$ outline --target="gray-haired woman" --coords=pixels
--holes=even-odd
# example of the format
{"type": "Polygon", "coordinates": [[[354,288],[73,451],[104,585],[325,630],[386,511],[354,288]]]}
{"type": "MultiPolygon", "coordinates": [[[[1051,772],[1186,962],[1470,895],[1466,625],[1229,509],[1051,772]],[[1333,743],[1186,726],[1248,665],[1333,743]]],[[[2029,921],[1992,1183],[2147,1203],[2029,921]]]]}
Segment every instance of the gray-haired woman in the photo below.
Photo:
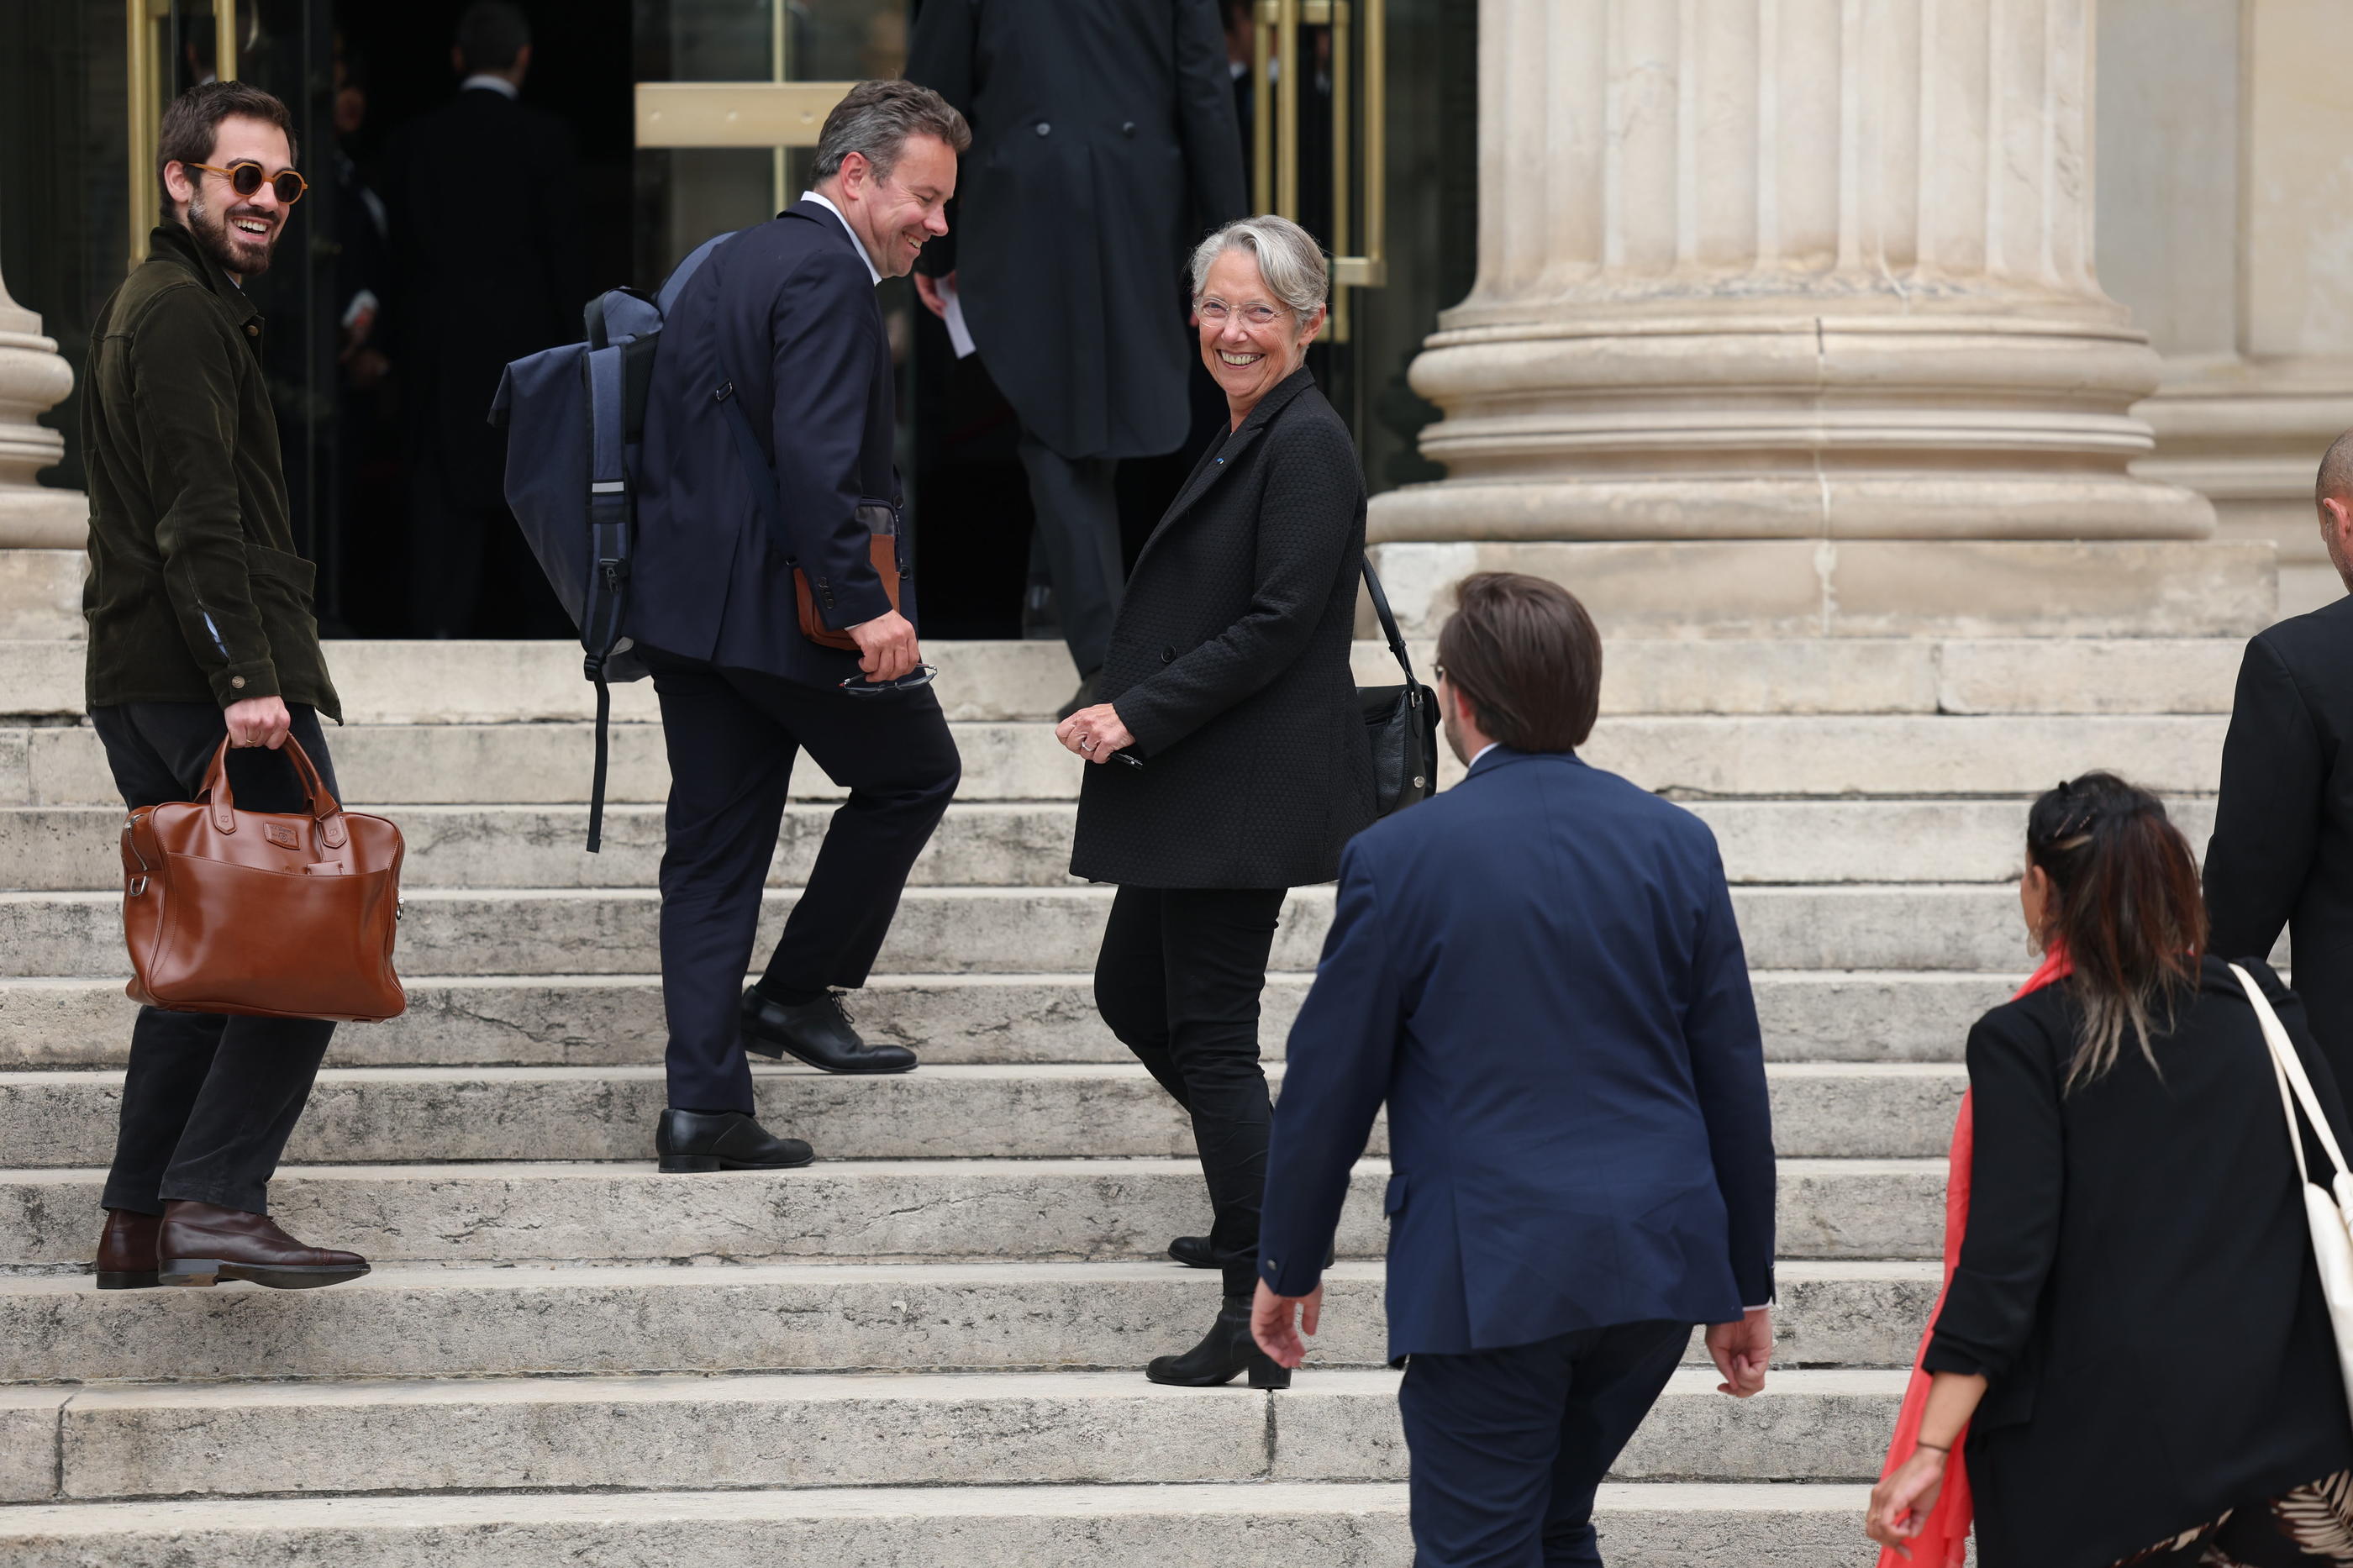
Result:
{"type": "Polygon", "coordinates": [[[1208,1337],[1189,1352],[1156,1358],[1146,1370],[1153,1381],[1208,1386],[1249,1372],[1252,1386],[1285,1387],[1290,1374],[1254,1346],[1249,1329],[1271,1105],[1256,1047],[1261,991],[1285,890],[1335,877],[1341,847],[1376,816],[1370,761],[1349,663],[1366,507],[1351,436],[1303,365],[1325,316],[1326,266],[1313,237],[1280,216],[1229,224],[1198,247],[1191,268],[1202,360],[1229,398],[1229,424],[1205,453],[1137,559],[1097,690],[1106,700],[1063,721],[1057,737],[1091,764],[1082,792],[1071,871],[1119,886],[1095,969],[1096,1003],[1106,1023],[1190,1115],[1215,1215],[1209,1238],[1178,1238],[1173,1255],[1221,1269],[1224,1304],[1208,1337]]]}

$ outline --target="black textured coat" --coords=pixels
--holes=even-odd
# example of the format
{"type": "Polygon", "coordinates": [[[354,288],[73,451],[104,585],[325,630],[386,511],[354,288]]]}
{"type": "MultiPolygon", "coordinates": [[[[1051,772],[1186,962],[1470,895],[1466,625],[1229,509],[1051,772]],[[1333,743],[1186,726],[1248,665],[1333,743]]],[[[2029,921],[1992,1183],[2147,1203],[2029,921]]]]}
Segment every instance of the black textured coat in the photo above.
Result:
{"type": "MultiPolygon", "coordinates": [[[[2130,1037],[2106,1077],[2063,1094],[2081,1013],[2070,982],[2046,987],[1987,1013],[1971,1032],[1966,1051],[1976,1126],[1970,1208],[1961,1254],[1925,1362],[1929,1371],[1987,1374],[1990,1386],[1970,1426],[1966,1462],[1976,1500],[1978,1559],[1984,1568],[2100,1568],[2187,1530],[2353,1466],[2353,1434],[2273,1071],[2254,1012],[2221,959],[2207,958],[2197,992],[2155,1044],[2156,1072],[2130,1037]]],[[[2336,1079],[2305,1028],[2302,1005],[2266,967],[2246,963],[2285,1024],[2340,1142],[2348,1132],[2336,1079]]]]}
{"type": "Polygon", "coordinates": [[[955,270],[966,319],[988,373],[1029,430],[1065,458],[1155,456],[1183,446],[1189,426],[1188,376],[1192,356],[1180,275],[1189,248],[1207,231],[1246,214],[1248,196],[1221,26],[1215,0],[924,0],[913,23],[905,76],[939,91],[971,121],[975,144],[963,161],[955,227],[926,248],[924,271],[955,270]]]}
{"type": "Polygon", "coordinates": [[[2342,1082],[2353,1082],[2353,597],[2282,622],[2253,638],[2245,652],[2223,753],[2215,831],[2205,859],[2205,887],[2211,924],[2210,950],[2226,956],[2266,955],[2285,926],[2290,931],[2295,981],[2309,1009],[2312,1030],[2342,1082]]]}
{"type": "Polygon", "coordinates": [[[1331,879],[1342,846],[1376,817],[1370,753],[1349,662],[1364,539],[1366,499],[1348,430],[1303,369],[1271,391],[1241,425],[1209,447],[1137,558],[1097,689],[1134,736],[1142,769],[1113,761],[1086,765],[1071,869],[1092,880],[1159,888],[1278,888],[1331,879]]]}

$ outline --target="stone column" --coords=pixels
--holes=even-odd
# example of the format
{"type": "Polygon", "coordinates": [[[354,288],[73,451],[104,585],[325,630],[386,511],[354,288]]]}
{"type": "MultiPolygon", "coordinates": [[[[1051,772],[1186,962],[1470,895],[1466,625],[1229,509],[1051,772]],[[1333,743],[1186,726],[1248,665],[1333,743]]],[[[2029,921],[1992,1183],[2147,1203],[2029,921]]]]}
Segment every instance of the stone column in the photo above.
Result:
{"type": "Polygon", "coordinates": [[[2151,434],[2129,409],[2158,384],[2159,360],[2093,274],[2091,0],[1484,0],[1481,12],[1480,270],[1473,292],[1442,318],[1411,379],[1446,415],[1422,439],[1450,478],[1379,498],[1371,531],[1393,594],[1426,626],[1444,582],[1482,564],[1537,571],[1572,584],[1613,629],[1647,635],[1765,636],[2237,630],[2262,620],[2272,591],[2267,551],[2211,546],[2212,510],[2196,492],[2130,475],[2151,434]]]}
{"type": "Polygon", "coordinates": [[[41,335],[39,317],[14,302],[0,281],[0,639],[79,637],[84,630],[79,606],[88,514],[88,501],[82,492],[38,485],[35,474],[62,458],[63,436],[37,423],[37,417],[59,403],[72,389],[74,374],[51,339],[41,335]]]}
{"type": "Polygon", "coordinates": [[[2281,613],[2296,614],[2342,596],[2345,588],[2325,556],[2311,491],[2321,452],[2353,423],[2353,272],[2344,263],[2353,241],[2353,186],[2344,169],[2344,148],[2353,142],[2353,107],[2337,88],[2335,64],[2353,49],[2353,10],[2334,0],[2137,0],[2102,9],[2100,41],[2105,82],[2098,119],[2102,176],[2098,192],[2101,272],[2164,357],[2159,390],[2135,411],[2156,429],[2157,449],[2135,472],[2198,489],[2215,504],[2221,538],[2273,541],[2279,549],[2281,613]]]}

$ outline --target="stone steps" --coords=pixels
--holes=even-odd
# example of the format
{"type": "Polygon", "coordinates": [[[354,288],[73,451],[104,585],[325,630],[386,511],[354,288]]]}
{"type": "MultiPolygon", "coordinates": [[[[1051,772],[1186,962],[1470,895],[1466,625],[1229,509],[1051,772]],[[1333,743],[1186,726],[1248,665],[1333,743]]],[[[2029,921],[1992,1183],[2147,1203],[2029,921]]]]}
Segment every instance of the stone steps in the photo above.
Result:
{"type": "MultiPolygon", "coordinates": [[[[58,1384],[162,1380],[204,1386],[226,1380],[496,1377],[1104,1368],[1134,1375],[1150,1355],[1192,1344],[1216,1308],[1216,1277],[1164,1260],[1093,1263],[1018,1262],[773,1263],[735,1267],[388,1267],[331,1290],[280,1294],[236,1284],[206,1289],[95,1292],[85,1277],[0,1278],[0,1383],[58,1384]]],[[[1939,1287],[1936,1262],[1788,1261],[1779,1266],[1777,1367],[1886,1368],[1908,1364],[1939,1287]]],[[[1376,1366],[1385,1359],[1380,1264],[1345,1259],[1329,1271],[1323,1331],[1311,1343],[1315,1366],[1376,1366]]]]}
{"type": "MultiPolygon", "coordinates": [[[[565,1489],[652,1491],[871,1485],[881,1477],[901,1486],[1397,1481],[1408,1479],[1394,1372],[1307,1370],[1283,1393],[1158,1388],[1134,1373],[781,1374],[613,1379],[495,1379],[23,1390],[1,1416],[55,1451],[54,1483],[5,1502],[137,1500],[160,1498],[565,1489]]],[[[1878,1476],[1887,1429],[1908,1374],[1901,1370],[1785,1371],[1751,1401],[1719,1395],[1714,1369],[1679,1373],[1613,1471],[1615,1480],[1871,1481],[1878,1476]]]]}
{"type": "MultiPolygon", "coordinates": [[[[630,1161],[282,1166],[272,1186],[271,1211],[291,1232],[386,1262],[510,1263],[1032,1258],[1085,1260],[1160,1258],[1172,1236],[1205,1231],[1209,1209],[1198,1166],[1192,1158],[826,1160],[798,1170],[688,1176],[659,1174],[649,1155],[630,1161]]],[[[1842,1259],[1919,1258],[1938,1256],[1945,1159],[1782,1159],[1778,1235],[1783,1258],[1842,1259]]],[[[0,1258],[55,1268],[86,1267],[94,1240],[102,1168],[57,1167],[0,1173],[0,1258]]],[[[1358,1162],[1336,1239],[1343,1257],[1378,1257],[1386,1245],[1380,1204],[1388,1163],[1376,1155],[1358,1162]]]]}
{"type": "MultiPolygon", "coordinates": [[[[667,1037],[656,975],[407,977],[408,1013],[386,1023],[339,1028],[328,1058],[331,1066],[610,1066],[659,1064],[667,1037]]],[[[2013,993],[2027,971],[2022,958],[2006,973],[1752,970],[1768,1061],[1957,1062],[1973,1020],[2013,993]]],[[[917,1048],[927,1065],[1134,1061],[1098,1019],[1089,974],[878,976],[849,1003],[862,1033],[917,1048]]],[[[0,979],[0,1069],[120,1068],[135,1011],[119,979],[0,979]]],[[[1272,973],[1261,1003],[1261,1049],[1267,1060],[1280,1060],[1309,975],[1272,973]]]]}
{"type": "MultiPolygon", "coordinates": [[[[1994,972],[2024,967],[2025,949],[2015,890],[1996,883],[1735,889],[1734,904],[1750,964],[1764,969],[1874,969],[1994,972]]],[[[427,889],[407,891],[396,958],[404,972],[438,975],[641,974],[657,969],[659,896],[651,889],[427,889]]],[[[893,974],[1091,973],[1113,889],[1075,886],[1064,889],[911,889],[903,898],[876,967],[893,974]]],[[[119,894],[108,893],[0,894],[0,977],[98,977],[125,974],[119,894]]],[[[1309,971],[1317,963],[1333,901],[1329,885],[1293,891],[1270,960],[1275,971],[1309,971]]],[[[773,889],[765,897],[755,953],[775,942],[796,894],[773,889]]]]}
{"type": "MultiPolygon", "coordinates": [[[[808,1138],[825,1155],[860,1159],[1182,1157],[1194,1152],[1190,1121],[1140,1065],[1097,1064],[930,1066],[902,1076],[832,1077],[797,1065],[754,1068],[759,1116],[766,1126],[808,1138]]],[[[330,1068],[322,1072],[286,1157],[295,1164],[638,1160],[649,1158],[654,1125],[667,1100],[661,1068],[330,1068]]],[[[1787,1157],[1916,1159],[1944,1152],[1966,1078],[1959,1067],[1941,1064],[1797,1064],[1768,1065],[1777,1147],[1787,1157]]],[[[103,1165],[111,1156],[122,1076],[113,1072],[29,1071],[0,1074],[0,1147],[17,1168],[103,1165]]],[[[1368,1152],[1387,1152],[1386,1123],[1377,1124],[1368,1152]]],[[[1268,1074],[1279,1096],[1282,1068],[1274,1063],[1268,1074]]]]}
{"type": "MultiPolygon", "coordinates": [[[[944,1563],[1087,1568],[1133,1561],[1176,1568],[1393,1568],[1412,1553],[1402,1484],[1248,1482],[1180,1486],[904,1488],[592,1495],[551,1493],[30,1506],[0,1510],[0,1551],[15,1568],[82,1568],[100,1559],[113,1568],[306,1568],[322,1561],[360,1568],[682,1568],[710,1563],[843,1563],[864,1568],[936,1568],[944,1563]]],[[[1859,1527],[1869,1489],[1852,1484],[1770,1485],[1609,1484],[1598,1496],[1595,1518],[1611,1568],[1865,1568],[1875,1559],[1859,1527]]]]}
{"type": "MultiPolygon", "coordinates": [[[[1600,700],[1604,716],[1697,713],[2228,713],[2243,643],[2242,638],[1868,638],[1698,641],[1610,637],[1600,700]]],[[[581,679],[579,648],[566,642],[401,642],[340,640],[329,645],[328,659],[350,723],[522,723],[593,718],[593,689],[581,679]]],[[[952,721],[1047,720],[1075,685],[1059,642],[926,642],[925,658],[942,671],[934,688],[952,721]]],[[[82,715],[84,643],[0,641],[0,713],[76,719],[82,715]]],[[[1358,641],[1352,653],[1357,679],[1371,685],[1398,680],[1394,659],[1378,641],[1358,641]]],[[[612,688],[614,713],[624,721],[651,721],[658,712],[649,681],[612,688]]],[[[1432,680],[1435,644],[1417,640],[1410,647],[1419,678],[1432,680]]]]}
{"type": "MultiPolygon", "coordinates": [[[[2021,864],[2026,801],[1788,799],[1689,802],[1717,836],[1728,876],[1738,884],[2014,881],[2021,864]]],[[[662,807],[630,804],[607,809],[600,854],[585,852],[586,805],[402,806],[396,814],[405,839],[404,883],[414,889],[649,888],[655,885],[663,842],[662,807]]],[[[913,886],[1060,887],[1072,884],[1067,870],[1075,811],[1073,803],[955,803],[913,870],[913,886]]],[[[33,891],[104,891],[121,885],[119,806],[0,806],[0,871],[16,889],[33,891]]],[[[801,805],[788,808],[769,882],[784,888],[804,883],[832,814],[828,805],[801,805]]],[[[2186,796],[2172,805],[2176,822],[2200,849],[2212,831],[2212,802],[2186,796]]]]}
{"type": "MultiPolygon", "coordinates": [[[[2027,795],[2094,766],[2109,767],[2161,794],[2211,794],[2218,786],[2224,715],[1631,715],[1605,723],[1580,755],[1651,790],[1695,795],[2027,795]]],[[[592,725],[564,722],[493,725],[350,725],[329,738],[341,788],[355,810],[438,804],[567,804],[586,800],[593,750],[592,725]]],[[[966,802],[1075,799],[1083,767],[1040,722],[973,722],[953,726],[964,769],[957,797],[966,802]]],[[[81,725],[0,731],[0,805],[120,805],[95,732],[81,725]]],[[[666,797],[667,768],[659,725],[637,722],[612,728],[608,801],[654,803],[666,797]]],[[[796,770],[794,799],[837,800],[842,793],[814,766],[796,770]]],[[[1450,784],[1461,768],[1446,755],[1439,776],[1450,784]]]]}

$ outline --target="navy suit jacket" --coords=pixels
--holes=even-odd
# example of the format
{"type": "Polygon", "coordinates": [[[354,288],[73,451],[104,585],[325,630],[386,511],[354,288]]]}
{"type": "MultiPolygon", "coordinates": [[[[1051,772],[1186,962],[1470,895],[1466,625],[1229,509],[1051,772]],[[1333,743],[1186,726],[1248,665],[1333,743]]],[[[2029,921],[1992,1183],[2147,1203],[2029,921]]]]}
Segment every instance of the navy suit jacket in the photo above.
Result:
{"type": "MultiPolygon", "coordinates": [[[[837,629],[885,615],[892,606],[871,562],[870,529],[855,516],[861,502],[900,505],[893,449],[895,375],[868,263],[841,221],[821,205],[798,202],[772,221],[744,231],[712,251],[666,314],[647,404],[628,633],[641,642],[675,654],[828,687],[857,672],[858,655],[816,646],[799,633],[790,563],[799,562],[827,625],[837,629]],[[790,547],[779,544],[755,508],[748,477],[715,391],[732,384],[771,464],[790,547]]],[[[909,539],[898,531],[902,613],[914,619],[909,539]]]]}
{"type": "Polygon", "coordinates": [[[1496,1350],[1584,1329],[1644,1321],[1727,1322],[1771,1299],[1776,1176],[1759,1030],[1729,894],[1713,834],[1693,815],[1572,755],[1494,749],[1454,789],[1367,828],[1344,852],[1335,919],[1314,985],[1294,1027],[1274,1126],[1260,1241],[1261,1277],[1284,1296],[1314,1289],[1356,1161],[1385,1100],[1389,1131],[1388,1310],[1391,1357],[1496,1350]]]}

